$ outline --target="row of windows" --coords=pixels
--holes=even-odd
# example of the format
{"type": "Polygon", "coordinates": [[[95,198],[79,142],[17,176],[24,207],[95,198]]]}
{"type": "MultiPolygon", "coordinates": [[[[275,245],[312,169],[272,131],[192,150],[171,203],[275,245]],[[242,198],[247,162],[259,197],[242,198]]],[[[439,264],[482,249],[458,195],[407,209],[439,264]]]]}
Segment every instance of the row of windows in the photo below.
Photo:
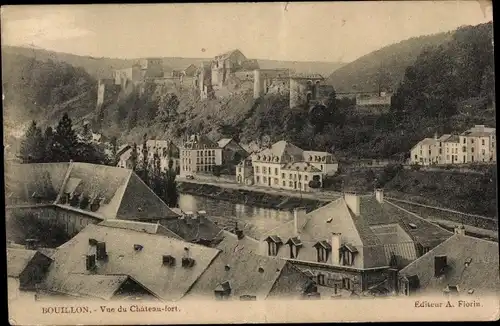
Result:
{"type": "Polygon", "coordinates": [[[195,155],[202,157],[205,156],[215,156],[215,150],[199,150],[193,151],[187,150],[183,150],[182,153],[183,156],[190,156],[192,152],[195,152],[195,155]]]}
{"type": "MultiPolygon", "coordinates": [[[[340,256],[339,255],[340,261],[335,263],[339,263],[343,266],[354,266],[355,254],[349,251],[344,249],[345,250],[339,250],[340,256]]],[[[330,257],[331,251],[325,248],[319,246],[316,248],[317,252],[317,262],[326,263],[330,257]]],[[[268,244],[268,256],[277,256],[278,252],[280,248],[280,244],[269,241],[268,244]]],[[[294,244],[289,244],[290,259],[294,259],[298,258],[298,254],[301,248],[301,247],[293,245],[294,244]]]]}
{"type": "MultiPolygon", "coordinates": [[[[196,166],[196,172],[212,172],[213,170],[213,166],[215,165],[203,165],[201,166],[196,166]]],[[[184,167],[183,165],[183,170],[191,172],[191,166],[187,165],[185,165],[184,167]]]]}

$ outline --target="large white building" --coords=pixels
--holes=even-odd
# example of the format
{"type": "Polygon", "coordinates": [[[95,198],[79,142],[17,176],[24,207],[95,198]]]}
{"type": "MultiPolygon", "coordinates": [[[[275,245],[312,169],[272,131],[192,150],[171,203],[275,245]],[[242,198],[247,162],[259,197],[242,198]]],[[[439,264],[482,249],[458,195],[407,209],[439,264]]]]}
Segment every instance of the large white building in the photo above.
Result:
{"type": "Polygon", "coordinates": [[[448,164],[460,164],[478,162],[496,162],[496,150],[495,135],[496,129],[487,127],[483,125],[476,125],[459,135],[445,134],[438,138],[436,134],[433,138],[425,138],[415,145],[411,150],[410,159],[410,163],[423,165],[448,164]]]}
{"type": "Polygon", "coordinates": [[[305,191],[312,191],[309,185],[310,181],[318,181],[321,185],[325,176],[335,174],[338,168],[338,164],[334,159],[333,155],[327,152],[311,151],[305,151],[294,145],[285,141],[279,141],[271,146],[251,155],[251,165],[243,163],[237,166],[236,178],[238,183],[247,183],[249,168],[253,173],[253,182],[255,185],[281,189],[287,189],[305,191]]]}
{"type": "Polygon", "coordinates": [[[180,148],[180,176],[193,175],[200,173],[213,172],[214,166],[218,166],[222,165],[222,156],[223,150],[218,143],[214,142],[202,135],[191,135],[187,141],[180,148]]]}

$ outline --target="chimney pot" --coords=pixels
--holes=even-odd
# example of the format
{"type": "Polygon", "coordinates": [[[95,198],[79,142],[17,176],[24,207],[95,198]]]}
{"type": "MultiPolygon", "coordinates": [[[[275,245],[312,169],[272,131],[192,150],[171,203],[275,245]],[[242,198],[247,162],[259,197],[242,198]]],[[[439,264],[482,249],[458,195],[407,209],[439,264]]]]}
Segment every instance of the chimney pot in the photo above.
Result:
{"type": "Polygon", "coordinates": [[[376,199],[379,203],[383,203],[384,201],[384,193],[383,189],[379,188],[375,190],[375,195],[376,199]]]}
{"type": "Polygon", "coordinates": [[[341,233],[332,233],[331,244],[332,249],[331,247],[332,252],[331,254],[332,260],[332,264],[337,265],[341,264],[340,263],[340,248],[342,244],[341,233]]]}
{"type": "Polygon", "coordinates": [[[358,216],[360,215],[360,198],[357,194],[353,193],[344,193],[344,199],[347,205],[357,217],[358,216]]]}
{"type": "Polygon", "coordinates": [[[301,207],[302,208],[295,208],[294,211],[294,226],[295,236],[299,236],[300,232],[300,231],[304,225],[306,220],[306,213],[307,215],[306,209],[301,207]]]}
{"type": "Polygon", "coordinates": [[[454,228],[454,234],[463,235],[465,235],[465,227],[463,225],[459,225],[454,228]]]}

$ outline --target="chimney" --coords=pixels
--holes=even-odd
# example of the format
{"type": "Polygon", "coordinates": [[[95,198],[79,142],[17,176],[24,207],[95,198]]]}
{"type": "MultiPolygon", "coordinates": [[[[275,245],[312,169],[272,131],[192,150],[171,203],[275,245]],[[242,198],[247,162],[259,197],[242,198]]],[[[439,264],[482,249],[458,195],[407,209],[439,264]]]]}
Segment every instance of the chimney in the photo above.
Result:
{"type": "Polygon", "coordinates": [[[38,240],[36,239],[26,239],[25,242],[25,248],[29,250],[36,250],[38,246],[38,240]]]}
{"type": "Polygon", "coordinates": [[[107,258],[106,245],[106,243],[104,242],[97,242],[96,249],[96,256],[97,260],[103,260],[107,258]]]}
{"type": "Polygon", "coordinates": [[[307,213],[305,208],[295,208],[294,211],[294,228],[295,236],[299,236],[300,232],[306,221],[306,215],[307,213]]]}
{"type": "Polygon", "coordinates": [[[183,259],[188,258],[190,258],[189,248],[187,247],[184,248],[183,259]]]}
{"type": "Polygon", "coordinates": [[[445,269],[447,265],[447,257],[446,255],[442,255],[440,256],[435,256],[434,259],[434,275],[435,277],[439,277],[444,274],[445,269]]]}
{"type": "Polygon", "coordinates": [[[376,199],[379,203],[383,203],[384,201],[384,193],[383,189],[379,188],[375,190],[375,195],[376,199]]]}
{"type": "Polygon", "coordinates": [[[464,225],[459,225],[454,228],[454,234],[458,234],[464,236],[465,236],[465,229],[464,225]]]}
{"type": "Polygon", "coordinates": [[[341,264],[340,263],[340,248],[342,244],[341,233],[332,233],[331,243],[332,251],[331,255],[332,259],[332,264],[337,265],[341,264]]]}
{"type": "Polygon", "coordinates": [[[388,269],[388,283],[389,289],[391,293],[398,293],[398,270],[395,268],[392,268],[388,269]]]}
{"type": "Polygon", "coordinates": [[[435,132],[434,137],[435,141],[436,140],[438,139],[438,135],[437,132],[435,132]]]}
{"type": "Polygon", "coordinates": [[[86,255],[86,269],[87,271],[91,271],[91,270],[95,269],[96,265],[96,256],[93,254],[89,255],[86,255]]]}
{"type": "Polygon", "coordinates": [[[357,217],[358,216],[360,215],[360,198],[357,194],[353,193],[344,193],[344,199],[347,205],[357,217]]]}

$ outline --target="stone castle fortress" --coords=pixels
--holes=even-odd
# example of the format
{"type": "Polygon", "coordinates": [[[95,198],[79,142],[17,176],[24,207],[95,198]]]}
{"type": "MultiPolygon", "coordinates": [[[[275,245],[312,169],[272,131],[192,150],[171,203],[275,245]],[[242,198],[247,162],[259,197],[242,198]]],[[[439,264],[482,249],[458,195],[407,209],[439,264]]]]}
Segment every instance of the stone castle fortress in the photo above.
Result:
{"type": "Polygon", "coordinates": [[[167,74],[163,68],[162,59],[156,58],[142,59],[131,67],[114,71],[113,79],[100,79],[98,83],[98,97],[97,104],[98,108],[103,105],[105,91],[109,88],[118,88],[122,91],[129,93],[135,90],[143,91],[146,84],[151,83],[173,87],[188,88],[198,93],[201,99],[222,98],[238,94],[253,92],[253,97],[258,98],[267,94],[276,94],[289,95],[291,109],[300,106],[311,106],[324,103],[334,89],[332,85],[325,85],[323,76],[316,74],[299,74],[289,69],[261,69],[256,59],[247,59],[240,50],[233,50],[217,56],[209,61],[204,61],[198,68],[193,64],[181,71],[173,71],[167,74]]]}

